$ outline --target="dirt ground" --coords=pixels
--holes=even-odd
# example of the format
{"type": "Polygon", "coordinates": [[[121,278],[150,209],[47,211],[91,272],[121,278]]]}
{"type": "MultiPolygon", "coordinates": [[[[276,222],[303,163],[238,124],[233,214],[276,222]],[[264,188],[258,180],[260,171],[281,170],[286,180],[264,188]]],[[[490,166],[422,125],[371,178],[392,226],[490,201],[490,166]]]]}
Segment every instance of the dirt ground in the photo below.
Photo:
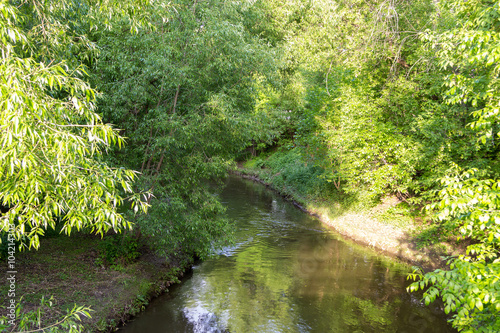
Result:
{"type": "MultiPolygon", "coordinates": [[[[70,237],[64,235],[42,238],[40,249],[16,253],[16,297],[25,312],[36,310],[40,304],[41,298],[52,299],[53,307],[47,309],[42,319],[42,327],[52,324],[76,305],[91,307],[91,318],[82,318],[86,332],[110,331],[141,311],[151,298],[166,291],[169,286],[177,280],[177,276],[181,275],[187,265],[181,262],[169,263],[144,249],[141,252],[141,256],[131,263],[111,267],[102,265],[98,259],[101,240],[100,236],[77,234],[70,237]]],[[[7,286],[0,285],[0,299],[7,300],[7,286]]]]}

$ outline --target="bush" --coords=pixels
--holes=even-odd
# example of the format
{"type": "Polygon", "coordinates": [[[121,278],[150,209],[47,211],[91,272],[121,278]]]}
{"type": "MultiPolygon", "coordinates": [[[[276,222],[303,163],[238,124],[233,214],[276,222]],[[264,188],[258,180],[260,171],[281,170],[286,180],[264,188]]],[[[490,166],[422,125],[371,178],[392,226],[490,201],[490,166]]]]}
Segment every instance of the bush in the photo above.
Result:
{"type": "Polygon", "coordinates": [[[123,235],[117,235],[109,236],[101,243],[99,256],[96,261],[96,264],[101,265],[105,264],[117,267],[120,265],[131,263],[140,256],[138,241],[129,235],[125,234],[123,235]]]}

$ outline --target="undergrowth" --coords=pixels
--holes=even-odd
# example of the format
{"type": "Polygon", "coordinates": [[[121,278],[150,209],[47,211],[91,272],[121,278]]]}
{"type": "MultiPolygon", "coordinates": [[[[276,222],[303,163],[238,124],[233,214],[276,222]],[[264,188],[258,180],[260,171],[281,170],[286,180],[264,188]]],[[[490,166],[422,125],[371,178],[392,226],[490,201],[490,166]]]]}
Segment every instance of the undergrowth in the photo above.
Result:
{"type": "Polygon", "coordinates": [[[107,236],[99,245],[99,254],[95,262],[97,266],[102,266],[106,265],[111,267],[113,269],[120,269],[125,265],[131,263],[139,257],[141,253],[139,251],[139,241],[128,234],[107,236]]]}
{"type": "Polygon", "coordinates": [[[292,197],[297,201],[304,204],[309,203],[313,203],[318,205],[334,203],[338,204],[332,212],[333,215],[337,215],[346,210],[357,211],[365,211],[377,204],[376,200],[365,191],[361,189],[356,193],[345,193],[337,188],[334,183],[328,180],[324,175],[325,170],[311,162],[306,162],[298,149],[279,149],[269,154],[263,154],[252,158],[246,161],[243,165],[247,172],[270,184],[283,195],[292,197]]]}

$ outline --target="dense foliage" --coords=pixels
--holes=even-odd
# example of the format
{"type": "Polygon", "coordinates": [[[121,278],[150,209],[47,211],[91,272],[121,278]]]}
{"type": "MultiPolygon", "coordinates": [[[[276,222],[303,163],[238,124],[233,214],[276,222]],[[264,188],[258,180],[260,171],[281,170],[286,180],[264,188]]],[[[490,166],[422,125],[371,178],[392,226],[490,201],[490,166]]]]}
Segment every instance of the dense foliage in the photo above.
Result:
{"type": "Polygon", "coordinates": [[[170,7],[155,9],[157,17],[159,9],[162,17],[154,22],[155,32],[143,31],[133,35],[120,26],[96,40],[101,49],[99,60],[94,72],[93,79],[102,94],[99,105],[104,118],[122,128],[122,134],[128,138],[125,149],[114,154],[115,163],[141,171],[137,187],[151,192],[149,215],[139,217],[136,221],[142,236],[149,238],[159,250],[166,254],[182,251],[202,256],[207,255],[218,241],[225,241],[230,233],[228,222],[222,217],[223,208],[214,195],[216,181],[226,173],[232,157],[247,146],[254,137],[264,137],[259,132],[263,127],[253,118],[253,89],[255,77],[267,77],[274,66],[274,51],[249,33],[243,23],[246,8],[221,1],[190,2],[186,1],[173,1],[170,7]]]}
{"type": "MultiPolygon", "coordinates": [[[[410,289],[424,288],[430,286],[425,292],[426,303],[435,300],[436,296],[441,296],[445,304],[445,312],[457,311],[453,318],[454,326],[466,332],[487,332],[500,331],[500,276],[500,217],[499,212],[500,202],[499,179],[495,168],[468,169],[464,170],[457,166],[442,181],[444,187],[440,192],[440,202],[433,206],[440,210],[439,218],[460,231],[463,237],[473,240],[473,244],[467,247],[466,254],[449,260],[450,270],[445,272],[440,270],[423,275],[417,274],[422,281],[413,284],[410,289]]],[[[440,33],[426,33],[433,46],[438,49],[438,58],[442,69],[453,68],[452,72],[447,77],[447,99],[450,104],[469,104],[477,109],[473,112],[474,120],[467,125],[478,131],[482,149],[488,151],[493,162],[498,158],[498,128],[500,99],[498,82],[500,49],[498,43],[500,31],[500,4],[496,2],[465,2],[455,1],[447,4],[444,8],[454,12],[457,22],[451,31],[440,33]]]]}
{"type": "Polygon", "coordinates": [[[121,167],[111,168],[100,157],[110,146],[117,143],[121,145],[123,140],[111,126],[104,124],[95,109],[95,90],[83,79],[85,74],[82,63],[91,60],[93,48],[80,30],[87,30],[90,18],[111,13],[92,13],[89,6],[85,14],[75,15],[76,3],[63,1],[51,4],[26,1],[16,1],[12,3],[1,1],[0,7],[1,55],[0,72],[1,82],[0,144],[2,148],[0,158],[0,203],[2,210],[0,225],[2,231],[12,233],[21,244],[39,247],[39,238],[49,226],[55,228],[56,219],[62,219],[63,231],[68,234],[75,228],[79,230],[86,228],[101,234],[111,229],[117,231],[130,227],[129,222],[116,210],[128,195],[133,204],[145,208],[138,195],[133,193],[131,188],[136,172],[121,167]],[[62,24],[73,17],[70,25],[62,24]]]}

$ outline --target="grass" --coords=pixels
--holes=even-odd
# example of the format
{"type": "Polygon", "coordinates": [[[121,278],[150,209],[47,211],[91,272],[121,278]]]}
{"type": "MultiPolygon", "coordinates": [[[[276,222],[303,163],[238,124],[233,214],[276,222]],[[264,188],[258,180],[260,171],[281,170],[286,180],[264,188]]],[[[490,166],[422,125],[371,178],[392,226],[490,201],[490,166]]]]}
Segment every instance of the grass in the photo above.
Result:
{"type": "Polygon", "coordinates": [[[401,202],[393,195],[382,200],[381,204],[376,206],[372,209],[373,215],[380,222],[408,230],[412,230],[415,226],[415,222],[423,218],[422,212],[414,207],[405,202],[401,202]]]}
{"type": "MultiPolygon", "coordinates": [[[[132,262],[112,266],[103,264],[100,260],[103,241],[99,236],[78,234],[70,236],[55,236],[43,238],[39,251],[24,251],[16,254],[16,298],[22,297],[23,312],[35,311],[42,297],[46,299],[53,298],[54,305],[43,319],[43,326],[53,323],[76,304],[80,306],[88,306],[93,310],[91,319],[84,319],[85,332],[102,331],[115,327],[141,311],[151,297],[165,291],[169,285],[177,280],[176,276],[186,268],[187,260],[167,264],[144,247],[141,248],[140,257],[132,262]]],[[[3,283],[0,287],[0,299],[7,299],[7,286],[3,283]]]]}

